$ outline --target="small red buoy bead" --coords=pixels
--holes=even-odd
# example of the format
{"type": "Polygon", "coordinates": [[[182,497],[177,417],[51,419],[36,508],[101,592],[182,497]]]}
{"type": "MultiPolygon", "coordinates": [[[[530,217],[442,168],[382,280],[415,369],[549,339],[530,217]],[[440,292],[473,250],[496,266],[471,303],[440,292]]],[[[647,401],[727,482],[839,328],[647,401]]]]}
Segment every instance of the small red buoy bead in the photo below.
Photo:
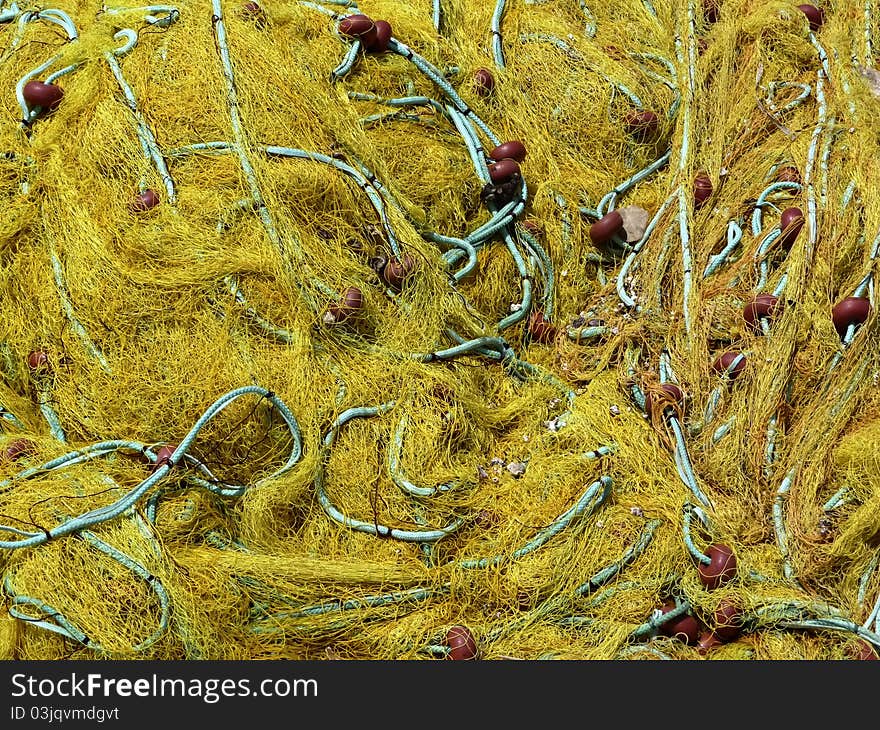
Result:
{"type": "Polygon", "coordinates": [[[784,166],[777,169],[776,180],[778,182],[792,182],[801,183],[801,176],[799,170],[792,166],[784,166]]]}
{"type": "Polygon", "coordinates": [[[27,364],[30,369],[36,372],[49,370],[49,359],[48,354],[42,351],[31,351],[27,358],[27,364]]]}
{"type": "Polygon", "coordinates": [[[815,32],[820,28],[824,21],[824,15],[823,11],[815,6],[808,4],[803,4],[796,7],[806,16],[811,31],[815,32]]]}
{"type": "Polygon", "coordinates": [[[537,238],[543,235],[543,227],[538,221],[532,218],[529,218],[522,221],[522,225],[525,230],[534,237],[537,238]]]}
{"type": "Polygon", "coordinates": [[[685,395],[679,386],[673,383],[665,383],[660,386],[662,394],[656,394],[649,391],[645,393],[645,409],[648,414],[651,414],[655,408],[662,405],[664,408],[668,405],[670,400],[683,410],[686,403],[685,395]]]}
{"type": "Polygon", "coordinates": [[[521,590],[517,592],[517,607],[522,611],[530,611],[534,606],[535,600],[532,594],[525,590],[521,590]]]}
{"type": "Polygon", "coordinates": [[[474,660],[478,658],[479,653],[475,638],[469,629],[463,626],[453,626],[448,631],[446,637],[446,644],[449,648],[446,658],[452,660],[474,660]]]}
{"type": "Polygon", "coordinates": [[[30,81],[23,87],[23,97],[29,108],[39,107],[44,110],[49,111],[54,111],[60,103],[64,94],[63,90],[58,86],[37,81],[30,81]]]}
{"type": "Polygon", "coordinates": [[[139,213],[148,211],[159,205],[160,199],[157,193],[151,189],[147,189],[137,195],[132,203],[130,207],[132,212],[139,213]]]}
{"type": "Polygon", "coordinates": [[[350,310],[360,310],[363,306],[363,295],[360,289],[356,287],[348,287],[343,294],[343,303],[346,308],[350,310]]]}
{"type": "Polygon", "coordinates": [[[415,260],[408,254],[404,254],[401,260],[396,257],[390,258],[382,270],[382,280],[393,290],[400,291],[405,281],[415,269],[415,260]]]}
{"type": "Polygon", "coordinates": [[[363,295],[361,289],[354,287],[348,287],[343,293],[341,301],[331,303],[327,310],[332,317],[334,322],[342,322],[362,311],[363,307],[363,295]]]}
{"type": "Polygon", "coordinates": [[[489,510],[483,509],[478,512],[474,519],[474,524],[481,529],[489,529],[497,526],[501,521],[500,517],[495,513],[489,510]]]}
{"type": "Polygon", "coordinates": [[[779,237],[780,245],[787,249],[791,247],[801,230],[804,224],[803,212],[799,208],[793,207],[784,210],[781,215],[780,220],[780,227],[781,233],[779,237]]]}
{"type": "Polygon", "coordinates": [[[728,351],[719,356],[715,361],[712,366],[713,371],[720,375],[725,375],[731,380],[737,378],[745,368],[747,358],[743,357],[730,373],[727,372],[731,365],[741,353],[734,351],[728,351]]]}
{"type": "Polygon", "coordinates": [[[246,19],[252,21],[259,27],[264,27],[267,20],[265,10],[256,2],[246,2],[242,7],[243,14],[246,19]]]}
{"type": "Polygon", "coordinates": [[[759,294],[754,297],[744,306],[743,313],[743,317],[745,321],[750,328],[757,329],[760,333],[760,319],[772,319],[778,315],[782,307],[778,298],[771,294],[759,294]]]}
{"type": "Polygon", "coordinates": [[[699,562],[698,571],[701,582],[709,589],[714,589],[730,581],[735,577],[737,564],[736,558],[731,549],[723,544],[714,544],[707,549],[706,554],[711,560],[709,565],[699,562]]]}
{"type": "Polygon", "coordinates": [[[34,442],[28,439],[20,438],[9,443],[6,447],[3,453],[4,457],[9,460],[14,461],[26,456],[30,456],[36,454],[36,446],[34,442]]]}
{"type": "Polygon", "coordinates": [[[600,245],[608,243],[617,234],[623,232],[623,219],[621,215],[618,211],[612,211],[591,225],[589,232],[590,238],[595,245],[600,245]]]}
{"type": "Polygon", "coordinates": [[[474,91],[476,95],[484,98],[490,96],[494,91],[496,83],[493,75],[488,69],[482,68],[478,68],[474,74],[474,91]]]}
{"type": "Polygon", "coordinates": [[[704,16],[708,23],[713,23],[717,22],[719,15],[719,9],[718,0],[704,0],[703,4],[704,16]]]}
{"type": "Polygon", "coordinates": [[[557,331],[555,326],[548,320],[540,310],[536,310],[531,313],[528,323],[528,331],[531,339],[541,343],[546,343],[552,341],[555,336],[557,331]]]}
{"type": "Polygon", "coordinates": [[[513,159],[520,163],[524,162],[527,152],[525,145],[520,140],[512,140],[501,144],[494,148],[489,154],[490,159],[494,160],[513,159]]]}
{"type": "Polygon", "coordinates": [[[171,463],[171,458],[179,446],[176,444],[167,444],[163,446],[156,452],[157,458],[153,468],[154,472],[164,465],[173,466],[171,463]]]}
{"type": "Polygon", "coordinates": [[[697,644],[697,648],[700,654],[704,655],[713,649],[724,644],[724,642],[717,635],[710,631],[705,631],[700,634],[697,644]]]}
{"type": "Polygon", "coordinates": [[[520,168],[518,163],[512,159],[507,158],[493,163],[488,166],[488,170],[492,183],[499,184],[506,182],[516,175],[520,173],[520,168]]]}
{"type": "Polygon", "coordinates": [[[647,110],[633,110],[628,112],[625,118],[625,125],[628,131],[632,136],[641,141],[646,141],[657,133],[659,126],[659,118],[654,112],[647,110]]]}
{"type": "Polygon", "coordinates": [[[679,386],[673,383],[666,383],[661,386],[662,390],[674,400],[677,404],[684,404],[685,398],[683,391],[681,390],[679,386]]]}
{"type": "Polygon", "coordinates": [[[708,201],[712,195],[713,189],[711,180],[706,173],[701,173],[694,179],[694,207],[698,209],[702,208],[708,201]]]}
{"type": "Polygon", "coordinates": [[[713,614],[714,634],[724,641],[731,641],[739,636],[742,631],[742,616],[740,607],[733,601],[729,599],[724,599],[718,605],[713,614]]]}
{"type": "Polygon", "coordinates": [[[369,33],[362,38],[365,44],[365,50],[369,53],[383,53],[387,51],[392,35],[392,27],[387,21],[379,20],[375,22],[374,32],[369,33]]]}
{"type": "MultiPolygon", "coordinates": [[[[684,615],[660,625],[660,630],[663,634],[677,639],[689,645],[693,644],[697,641],[700,629],[699,625],[694,617],[689,615],[684,615]]],[[[668,613],[676,608],[674,601],[668,601],[660,608],[664,614],[668,613]]]]}
{"type": "Polygon", "coordinates": [[[867,299],[859,297],[847,297],[836,304],[832,310],[832,321],[836,330],[841,338],[845,336],[848,328],[851,324],[863,324],[867,319],[870,313],[870,305],[867,299]]]}
{"type": "Polygon", "coordinates": [[[870,644],[867,641],[861,640],[854,646],[849,649],[848,652],[849,657],[854,660],[879,660],[877,650],[870,644]]]}
{"type": "Polygon", "coordinates": [[[339,22],[338,29],[339,33],[344,36],[352,39],[359,38],[369,33],[374,30],[375,24],[373,20],[367,16],[362,14],[354,14],[344,18],[339,22]]]}

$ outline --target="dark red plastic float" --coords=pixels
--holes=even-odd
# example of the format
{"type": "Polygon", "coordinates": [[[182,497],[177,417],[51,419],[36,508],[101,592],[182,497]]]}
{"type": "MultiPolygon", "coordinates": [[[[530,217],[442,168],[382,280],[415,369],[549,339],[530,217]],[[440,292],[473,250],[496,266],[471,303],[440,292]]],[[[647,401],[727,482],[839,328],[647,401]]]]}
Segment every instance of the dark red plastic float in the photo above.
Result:
{"type": "Polygon", "coordinates": [[[847,297],[834,306],[832,313],[832,320],[835,328],[841,338],[845,336],[848,328],[851,324],[859,325],[864,323],[867,319],[870,313],[870,305],[867,299],[859,297],[847,297]]]}
{"type": "Polygon", "coordinates": [[[446,644],[449,648],[446,658],[452,660],[476,660],[480,654],[474,636],[468,628],[463,626],[453,626],[448,630],[446,638],[446,644]]]}
{"type": "Polygon", "coordinates": [[[706,554],[711,560],[710,564],[698,563],[698,571],[701,582],[709,589],[714,589],[732,580],[736,576],[737,560],[731,548],[723,544],[713,544],[706,550],[706,554]]]}

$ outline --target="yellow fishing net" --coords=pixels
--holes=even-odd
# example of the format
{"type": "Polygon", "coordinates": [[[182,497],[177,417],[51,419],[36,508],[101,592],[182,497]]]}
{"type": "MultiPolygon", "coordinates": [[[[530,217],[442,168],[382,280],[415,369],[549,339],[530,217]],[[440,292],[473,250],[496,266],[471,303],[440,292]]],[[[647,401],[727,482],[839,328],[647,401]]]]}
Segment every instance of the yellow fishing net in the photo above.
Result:
{"type": "Polygon", "coordinates": [[[878,249],[878,78],[873,66],[880,14],[870,1],[800,9],[792,2],[563,0],[272,1],[182,0],[170,6],[59,0],[50,6],[0,2],[0,541],[2,658],[268,659],[272,658],[823,659],[876,656],[880,583],[880,408],[873,276],[878,249]]]}

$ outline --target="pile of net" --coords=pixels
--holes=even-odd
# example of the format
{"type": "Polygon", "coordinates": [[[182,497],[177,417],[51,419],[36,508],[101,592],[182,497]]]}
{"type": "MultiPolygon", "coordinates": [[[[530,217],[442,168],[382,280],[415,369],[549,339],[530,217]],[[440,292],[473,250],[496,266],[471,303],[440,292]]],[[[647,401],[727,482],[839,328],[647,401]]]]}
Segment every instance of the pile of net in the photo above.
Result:
{"type": "Polygon", "coordinates": [[[818,7],[782,2],[663,0],[407,0],[181,1],[169,6],[58,0],[51,8],[2,0],[0,21],[0,659],[871,659],[880,646],[880,356],[873,281],[880,249],[880,73],[873,68],[880,16],[873,4],[846,0],[818,7]]]}

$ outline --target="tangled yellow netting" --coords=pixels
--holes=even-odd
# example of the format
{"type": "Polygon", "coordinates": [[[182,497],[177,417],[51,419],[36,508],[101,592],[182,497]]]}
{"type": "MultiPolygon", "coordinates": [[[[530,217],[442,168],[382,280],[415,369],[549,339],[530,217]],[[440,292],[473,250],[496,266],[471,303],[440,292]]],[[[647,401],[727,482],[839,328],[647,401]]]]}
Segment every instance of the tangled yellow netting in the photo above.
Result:
{"type": "Polygon", "coordinates": [[[445,655],[449,628],[466,625],[484,658],[828,659],[867,654],[877,642],[875,602],[880,591],[880,409],[876,318],[836,331],[831,308],[847,296],[873,297],[880,180],[873,52],[880,15],[871,2],[837,1],[814,33],[795,3],[731,0],[705,7],[684,0],[366,1],[354,4],[185,0],[162,7],[59,0],[49,8],[0,2],[0,399],[2,407],[0,658],[426,658],[445,655]],[[500,140],[523,140],[527,202],[493,234],[475,242],[476,267],[467,270],[466,239],[521,191],[484,186],[484,158],[472,159],[466,139],[494,148],[480,121],[500,140]],[[338,16],[358,12],[390,21],[394,38],[388,51],[349,53],[353,40],[337,33],[338,16]],[[712,544],[733,549],[737,574],[710,588],[697,569],[712,544]],[[58,85],[64,97],[51,113],[22,102],[22,80],[58,85]],[[590,226],[611,208],[626,209],[626,231],[594,245],[590,226]],[[757,332],[742,316],[755,294],[776,292],[781,302],[757,332]],[[218,398],[257,385],[205,422],[183,454],[169,457],[218,398]],[[725,605],[741,613],[741,636],[709,641],[725,605]],[[382,256],[413,266],[398,291],[382,281],[382,256]],[[711,366],[723,352],[745,353],[745,368],[730,380],[711,366]],[[801,208],[804,227],[781,246],[780,212],[801,208]],[[339,298],[351,286],[362,293],[361,311],[341,322],[339,298]],[[629,129],[626,116],[638,108],[656,112],[656,128],[629,129]],[[57,458],[108,440],[125,442],[93,458],[57,458]],[[99,511],[146,483],[149,487],[108,520],[99,511]],[[798,170],[799,184],[778,187],[760,197],[786,166],[798,170]],[[695,206],[694,179],[702,173],[712,182],[708,203],[695,206]],[[158,206],[139,211],[132,202],[147,189],[158,193],[158,206]],[[84,515],[98,518],[63,535],[51,531],[84,515]],[[481,67],[495,79],[491,94],[474,84],[481,67]],[[670,156],[610,198],[607,193],[664,157],[670,156]],[[303,435],[300,455],[284,406],[303,435]],[[387,99],[427,98],[394,107],[387,99]],[[662,624],[662,605],[678,612],[662,624]]]}

